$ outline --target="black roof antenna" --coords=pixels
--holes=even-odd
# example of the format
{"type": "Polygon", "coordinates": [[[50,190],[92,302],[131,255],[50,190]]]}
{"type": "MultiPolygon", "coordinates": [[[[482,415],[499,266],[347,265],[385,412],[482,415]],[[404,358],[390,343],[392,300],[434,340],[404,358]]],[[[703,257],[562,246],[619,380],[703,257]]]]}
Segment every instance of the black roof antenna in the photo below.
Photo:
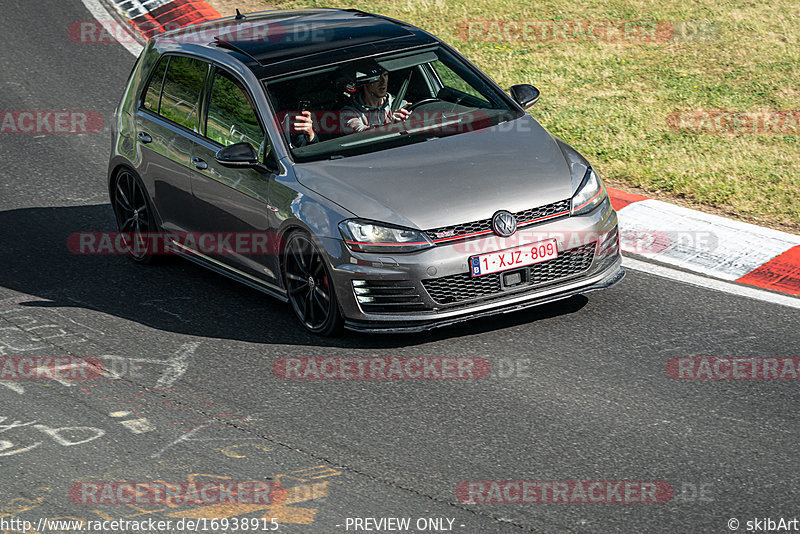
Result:
{"type": "Polygon", "coordinates": [[[240,13],[239,9],[237,7],[236,12],[235,20],[245,20],[246,18],[246,16],[240,13]]]}

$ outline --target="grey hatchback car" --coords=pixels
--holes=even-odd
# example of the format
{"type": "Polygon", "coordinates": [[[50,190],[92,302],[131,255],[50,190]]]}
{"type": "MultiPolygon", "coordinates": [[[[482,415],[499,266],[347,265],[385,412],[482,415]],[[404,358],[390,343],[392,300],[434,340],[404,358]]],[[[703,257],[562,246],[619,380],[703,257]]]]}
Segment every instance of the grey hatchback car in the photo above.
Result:
{"type": "Polygon", "coordinates": [[[108,180],[111,205],[132,259],[150,263],[167,249],[284,301],[309,332],[330,336],[344,327],[355,331],[411,332],[521,309],[612,286],[623,278],[616,216],[600,176],[577,151],[553,136],[524,111],[540,97],[533,85],[514,85],[507,93],[447,44],[416,27],[392,19],[355,10],[313,9],[246,14],[187,27],[151,38],[136,63],[115,116],[108,180]]]}

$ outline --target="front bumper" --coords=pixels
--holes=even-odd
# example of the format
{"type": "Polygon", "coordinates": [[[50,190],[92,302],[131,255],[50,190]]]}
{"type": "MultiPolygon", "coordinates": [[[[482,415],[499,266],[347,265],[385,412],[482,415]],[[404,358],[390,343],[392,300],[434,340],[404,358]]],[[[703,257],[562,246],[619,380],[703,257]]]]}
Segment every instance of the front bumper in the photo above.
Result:
{"type": "Polygon", "coordinates": [[[517,234],[505,240],[492,236],[431,248],[417,253],[385,257],[375,254],[362,254],[349,251],[340,240],[322,240],[331,262],[332,274],[346,329],[368,332],[417,332],[485,316],[514,311],[609,287],[620,281],[624,275],[621,265],[616,213],[607,201],[590,214],[567,218],[519,230],[517,234]],[[504,274],[470,278],[468,262],[470,256],[537,242],[558,234],[559,258],[522,269],[523,283],[506,287],[504,274]],[[388,294],[399,295],[403,298],[380,298],[388,294]],[[399,302],[413,302],[406,306],[399,302]]]}
{"type": "Polygon", "coordinates": [[[513,312],[568,298],[572,296],[611,287],[621,281],[625,275],[620,258],[609,270],[597,279],[584,280],[565,286],[555,286],[546,291],[531,293],[514,299],[498,301],[482,306],[475,306],[459,310],[454,313],[440,313],[434,312],[427,316],[420,314],[408,318],[404,321],[399,321],[386,324],[381,322],[363,322],[346,320],[345,327],[349,330],[360,332],[383,333],[414,333],[448,326],[475,319],[513,312]]]}

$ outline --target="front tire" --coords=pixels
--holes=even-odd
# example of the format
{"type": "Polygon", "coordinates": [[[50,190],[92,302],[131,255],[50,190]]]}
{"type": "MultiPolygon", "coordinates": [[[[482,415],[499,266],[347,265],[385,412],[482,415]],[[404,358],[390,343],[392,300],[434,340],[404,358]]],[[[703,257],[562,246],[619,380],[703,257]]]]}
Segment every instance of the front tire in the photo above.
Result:
{"type": "Polygon", "coordinates": [[[332,279],[322,254],[309,235],[303,232],[295,232],[288,237],[284,251],[283,274],[289,300],[289,304],[298,319],[309,332],[322,336],[331,336],[340,332],[343,320],[336,297],[332,279]]]}
{"type": "Polygon", "coordinates": [[[157,231],[154,216],[146,190],[138,176],[131,170],[124,168],[115,175],[110,192],[111,200],[119,232],[128,236],[123,238],[129,257],[138,263],[149,264],[156,262],[159,257],[153,254],[151,241],[147,239],[148,235],[157,231]]]}

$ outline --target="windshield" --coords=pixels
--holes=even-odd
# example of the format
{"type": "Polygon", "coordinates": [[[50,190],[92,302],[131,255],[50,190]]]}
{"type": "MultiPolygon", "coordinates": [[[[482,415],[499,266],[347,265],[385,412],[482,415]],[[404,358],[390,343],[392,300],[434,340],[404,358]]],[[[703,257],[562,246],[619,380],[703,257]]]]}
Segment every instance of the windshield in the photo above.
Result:
{"type": "Polygon", "coordinates": [[[427,51],[391,55],[356,60],[344,65],[332,66],[264,82],[278,121],[295,161],[302,162],[345,157],[388,149],[439,137],[461,134],[489,127],[521,116],[522,112],[510,106],[504,95],[491,86],[454,55],[441,47],[427,51]]]}

